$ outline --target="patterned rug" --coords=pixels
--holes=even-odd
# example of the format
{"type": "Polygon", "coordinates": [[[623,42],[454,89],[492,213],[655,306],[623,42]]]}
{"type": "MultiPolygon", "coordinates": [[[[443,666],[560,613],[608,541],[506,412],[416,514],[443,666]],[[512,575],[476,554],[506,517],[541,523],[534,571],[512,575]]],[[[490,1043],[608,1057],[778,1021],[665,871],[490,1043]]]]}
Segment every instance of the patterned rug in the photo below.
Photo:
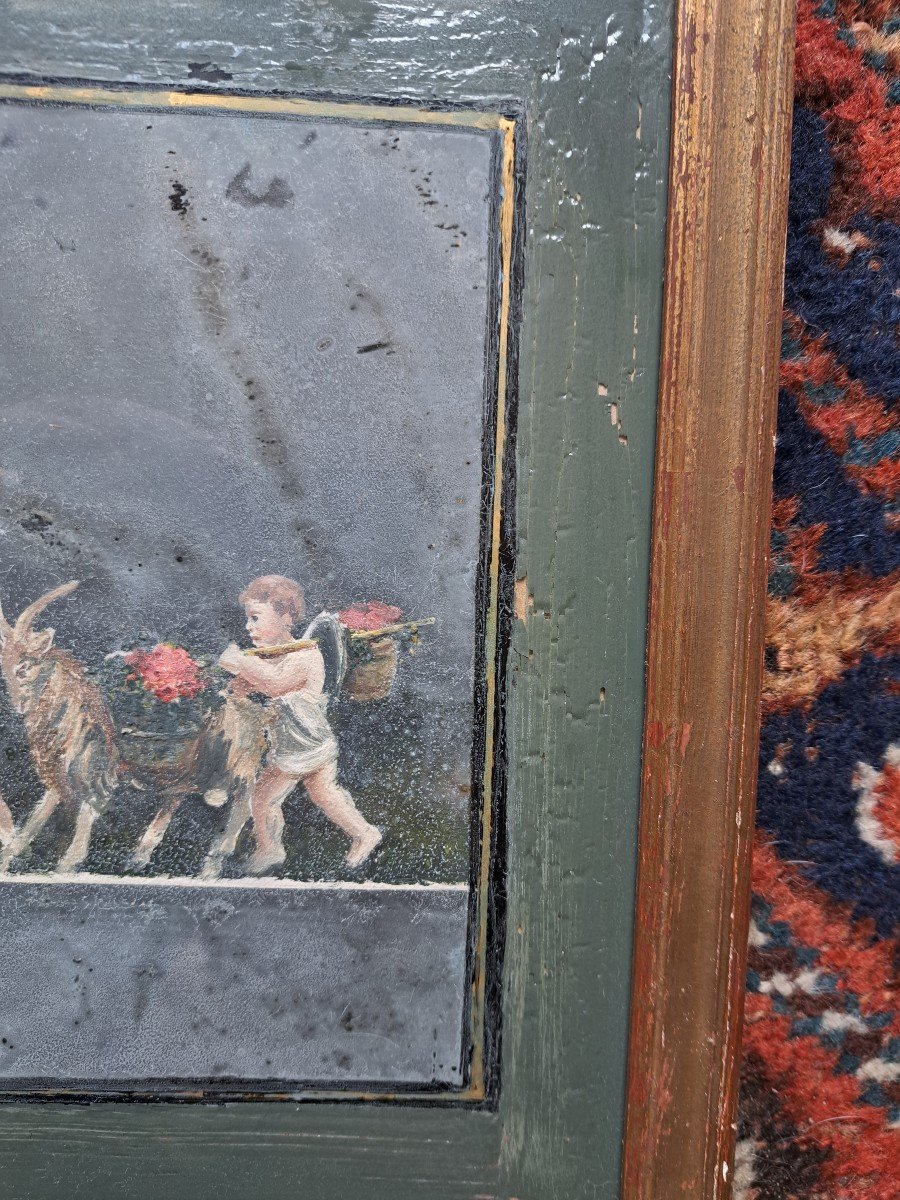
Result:
{"type": "Polygon", "coordinates": [[[757,824],[735,1195],[741,1200],[896,1200],[900,1195],[900,517],[900,8],[895,0],[800,0],[790,207],[757,824]]]}

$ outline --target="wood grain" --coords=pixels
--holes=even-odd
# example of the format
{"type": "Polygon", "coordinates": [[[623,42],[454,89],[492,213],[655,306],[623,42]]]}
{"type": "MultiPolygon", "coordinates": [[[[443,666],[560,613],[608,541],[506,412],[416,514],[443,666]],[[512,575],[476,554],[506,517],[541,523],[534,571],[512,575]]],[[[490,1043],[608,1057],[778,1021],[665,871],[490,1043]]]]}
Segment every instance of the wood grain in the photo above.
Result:
{"type": "Polygon", "coordinates": [[[766,571],[786,215],[794,10],[789,0],[680,0],[676,17],[670,198],[651,571],[650,618],[623,1200],[729,1196],[748,918],[750,841],[753,826],[766,571]]]}
{"type": "MultiPolygon", "coordinates": [[[[673,0],[497,0],[451,7],[438,0],[315,0],[271,0],[263,6],[220,0],[213,34],[206,0],[0,2],[0,69],[78,85],[93,80],[197,89],[197,64],[227,71],[227,89],[246,95],[455,105],[487,112],[525,111],[527,118],[524,243],[525,286],[518,342],[516,563],[522,602],[510,656],[508,822],[507,934],[503,981],[501,1091],[497,1113],[356,1103],[0,1105],[0,1174],[3,1199],[166,1200],[341,1200],[508,1199],[617,1200],[620,1181],[640,766],[647,597],[668,162],[673,0]]],[[[421,130],[403,134],[417,165],[428,163],[427,138],[421,130]]],[[[390,281],[374,278],[370,288],[391,311],[390,281]]],[[[423,236],[434,236],[433,208],[422,206],[423,236]]],[[[153,202],[168,206],[165,186],[153,187],[153,202]]]]}

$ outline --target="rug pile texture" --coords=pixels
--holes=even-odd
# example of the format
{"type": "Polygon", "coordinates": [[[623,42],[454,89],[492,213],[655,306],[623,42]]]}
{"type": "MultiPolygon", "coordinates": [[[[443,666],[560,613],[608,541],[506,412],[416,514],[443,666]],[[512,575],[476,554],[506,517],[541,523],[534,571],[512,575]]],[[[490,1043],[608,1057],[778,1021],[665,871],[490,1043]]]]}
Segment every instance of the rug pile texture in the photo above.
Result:
{"type": "Polygon", "coordinates": [[[799,0],[792,167],[757,820],[735,1195],[741,1200],[896,1200],[900,1197],[900,636],[900,6],[883,0],[799,0]]]}

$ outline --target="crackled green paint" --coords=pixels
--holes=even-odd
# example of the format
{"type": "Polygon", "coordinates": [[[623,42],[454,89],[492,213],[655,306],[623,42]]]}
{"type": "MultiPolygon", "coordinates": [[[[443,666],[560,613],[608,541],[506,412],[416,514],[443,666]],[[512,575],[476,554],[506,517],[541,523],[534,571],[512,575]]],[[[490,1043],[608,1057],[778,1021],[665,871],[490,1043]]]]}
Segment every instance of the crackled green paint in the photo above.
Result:
{"type": "Polygon", "coordinates": [[[377,0],[278,0],[253,13],[238,0],[144,0],[0,0],[0,71],[60,79],[224,87],[427,104],[450,102],[497,110],[523,105],[527,122],[524,314],[519,377],[517,609],[511,658],[508,926],[504,979],[501,1101],[496,1112],[420,1107],[312,1104],[5,1106],[0,1114],[0,1169],[9,1200],[57,1196],[175,1200],[364,1197],[368,1200],[499,1196],[521,1200],[617,1196],[620,1167],[641,732],[648,557],[667,168],[672,5],[632,0],[498,0],[482,6],[377,0]]]}

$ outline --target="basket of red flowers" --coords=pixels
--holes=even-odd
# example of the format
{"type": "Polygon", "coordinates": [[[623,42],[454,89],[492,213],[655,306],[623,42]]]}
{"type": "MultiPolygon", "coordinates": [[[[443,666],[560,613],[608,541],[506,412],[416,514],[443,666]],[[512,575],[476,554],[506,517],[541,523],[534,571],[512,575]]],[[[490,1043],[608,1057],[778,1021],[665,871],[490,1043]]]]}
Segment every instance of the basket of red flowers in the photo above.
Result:
{"type": "Polygon", "coordinates": [[[183,648],[169,643],[158,644],[111,656],[104,681],[110,708],[120,736],[121,752],[125,765],[140,776],[180,775],[188,769],[196,752],[199,735],[210,708],[217,703],[219,693],[207,671],[183,648]]]}
{"type": "Polygon", "coordinates": [[[342,690],[345,695],[354,700],[364,702],[385,698],[390,692],[396,675],[398,660],[398,646],[391,627],[401,622],[402,612],[398,607],[374,601],[351,606],[339,613],[340,621],[347,633],[349,663],[342,690]]]}

